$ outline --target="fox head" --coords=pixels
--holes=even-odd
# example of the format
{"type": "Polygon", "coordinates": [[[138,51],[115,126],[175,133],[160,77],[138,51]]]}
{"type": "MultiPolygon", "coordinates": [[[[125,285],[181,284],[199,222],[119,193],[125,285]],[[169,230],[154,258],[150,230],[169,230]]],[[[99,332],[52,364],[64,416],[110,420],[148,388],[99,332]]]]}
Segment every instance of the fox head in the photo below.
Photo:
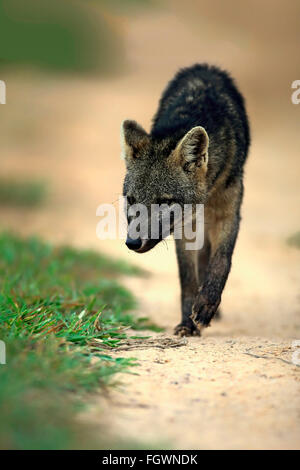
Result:
{"type": "MultiPolygon", "coordinates": [[[[148,227],[151,223],[151,209],[155,203],[163,207],[170,208],[176,203],[183,208],[185,204],[199,204],[204,203],[206,192],[206,176],[208,161],[208,154],[209,138],[204,128],[199,126],[193,128],[180,139],[174,137],[158,138],[149,134],[135,121],[127,120],[122,123],[121,130],[121,145],[122,155],[126,164],[126,174],[123,189],[123,195],[126,199],[126,208],[128,224],[128,235],[126,243],[129,248],[140,253],[148,251],[166,236],[161,229],[165,217],[170,217],[170,213],[167,209],[154,217],[159,217],[159,236],[152,239],[149,233],[134,237],[130,235],[130,229],[135,222],[135,216],[131,214],[131,208],[141,205],[147,209],[148,227]]],[[[171,217],[170,234],[174,228],[174,217],[171,217]]]]}

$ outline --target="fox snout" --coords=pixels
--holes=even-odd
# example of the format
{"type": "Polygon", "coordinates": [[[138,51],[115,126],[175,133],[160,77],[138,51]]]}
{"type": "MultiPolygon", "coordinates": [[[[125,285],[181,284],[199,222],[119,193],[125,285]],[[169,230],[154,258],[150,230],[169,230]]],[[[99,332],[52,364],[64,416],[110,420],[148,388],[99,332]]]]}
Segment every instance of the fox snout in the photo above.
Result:
{"type": "MultiPolygon", "coordinates": [[[[133,216],[133,214],[128,214],[128,228],[126,245],[129,249],[139,253],[144,253],[155,247],[160,241],[168,237],[174,231],[174,214],[169,207],[164,208],[164,210],[159,210],[159,206],[151,209],[149,217],[148,214],[147,207],[145,210],[145,214],[140,213],[141,207],[139,209],[139,216],[133,216]]],[[[132,211],[133,207],[129,210],[132,211]]]]}
{"type": "Polygon", "coordinates": [[[133,239],[128,236],[127,237],[126,242],[126,246],[131,250],[135,251],[140,249],[142,246],[142,240],[140,238],[134,239],[133,239]]]}
{"type": "Polygon", "coordinates": [[[152,249],[161,240],[150,239],[132,238],[129,236],[127,236],[126,242],[125,242],[127,247],[131,250],[137,253],[144,253],[152,249]]]}

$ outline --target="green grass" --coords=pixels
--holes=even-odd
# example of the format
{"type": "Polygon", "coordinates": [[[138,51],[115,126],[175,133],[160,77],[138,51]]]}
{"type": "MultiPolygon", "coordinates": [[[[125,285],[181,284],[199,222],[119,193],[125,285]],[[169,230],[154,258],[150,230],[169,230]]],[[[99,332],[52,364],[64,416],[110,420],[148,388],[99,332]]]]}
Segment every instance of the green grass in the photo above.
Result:
{"type": "Polygon", "coordinates": [[[291,246],[293,246],[297,248],[300,248],[300,231],[292,235],[287,239],[287,243],[291,246]]]}
{"type": "Polygon", "coordinates": [[[30,207],[37,206],[44,202],[46,197],[47,189],[44,183],[39,181],[31,181],[11,179],[2,177],[0,180],[0,204],[8,206],[17,206],[30,207]]]}
{"type": "Polygon", "coordinates": [[[136,363],[133,359],[112,358],[100,349],[92,353],[89,344],[91,340],[114,347],[126,336],[126,327],[141,329],[151,327],[145,319],[141,321],[134,318],[130,311],[136,306],[132,295],[113,278],[121,274],[137,274],[137,269],[123,262],[113,261],[106,257],[90,251],[81,251],[67,247],[54,248],[35,238],[25,240],[10,234],[1,234],[0,240],[0,339],[5,342],[7,351],[6,365],[0,365],[0,449],[55,449],[100,447],[105,441],[95,442],[90,429],[76,423],[76,414],[82,407],[88,393],[110,384],[116,372],[126,371],[136,363]]]}

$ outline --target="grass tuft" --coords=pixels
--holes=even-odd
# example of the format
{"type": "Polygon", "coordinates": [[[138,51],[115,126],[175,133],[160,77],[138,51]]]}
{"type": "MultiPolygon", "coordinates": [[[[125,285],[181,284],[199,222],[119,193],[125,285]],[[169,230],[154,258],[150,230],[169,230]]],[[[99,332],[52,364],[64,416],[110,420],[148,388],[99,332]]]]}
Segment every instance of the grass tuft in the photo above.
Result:
{"type": "Polygon", "coordinates": [[[31,181],[3,178],[3,176],[0,180],[0,204],[10,206],[34,207],[41,204],[45,201],[47,193],[46,185],[42,182],[38,181],[31,181]]]}
{"type": "Polygon", "coordinates": [[[297,248],[300,248],[300,231],[299,231],[289,237],[287,240],[288,245],[293,246],[297,248]]]}
{"type": "Polygon", "coordinates": [[[85,394],[109,384],[117,372],[126,371],[136,363],[133,359],[112,358],[101,350],[101,344],[114,347],[125,337],[128,327],[139,330],[151,327],[147,319],[136,319],[131,312],[136,305],[133,295],[112,278],[124,274],[135,274],[137,270],[126,264],[89,251],[82,251],[67,247],[54,248],[36,238],[24,239],[5,233],[0,235],[0,338],[6,345],[6,365],[0,365],[0,449],[55,449],[87,447],[92,446],[88,429],[82,437],[75,419],[76,413],[83,405],[85,394]],[[91,352],[89,345],[95,338],[100,346],[98,350],[91,352]]]}

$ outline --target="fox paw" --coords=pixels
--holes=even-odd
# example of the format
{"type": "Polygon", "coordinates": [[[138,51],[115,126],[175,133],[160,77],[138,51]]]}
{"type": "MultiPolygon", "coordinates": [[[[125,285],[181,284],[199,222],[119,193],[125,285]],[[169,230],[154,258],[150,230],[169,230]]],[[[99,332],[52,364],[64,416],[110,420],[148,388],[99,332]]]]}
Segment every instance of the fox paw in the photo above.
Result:
{"type": "Polygon", "coordinates": [[[199,336],[200,334],[200,332],[195,328],[194,324],[191,323],[190,325],[184,324],[181,323],[175,327],[174,334],[180,336],[180,337],[191,336],[194,334],[199,336]]]}
{"type": "Polygon", "coordinates": [[[208,327],[210,324],[210,322],[218,308],[220,301],[218,300],[217,302],[213,303],[205,303],[201,301],[203,299],[199,299],[201,300],[199,301],[194,304],[190,318],[197,329],[200,331],[205,327],[208,327]]]}
{"type": "Polygon", "coordinates": [[[202,336],[201,335],[202,330],[206,327],[205,326],[209,326],[210,325],[206,325],[204,326],[200,319],[198,319],[196,314],[194,313],[192,313],[190,317],[192,319],[195,329],[196,332],[197,330],[198,335],[202,336]]]}

